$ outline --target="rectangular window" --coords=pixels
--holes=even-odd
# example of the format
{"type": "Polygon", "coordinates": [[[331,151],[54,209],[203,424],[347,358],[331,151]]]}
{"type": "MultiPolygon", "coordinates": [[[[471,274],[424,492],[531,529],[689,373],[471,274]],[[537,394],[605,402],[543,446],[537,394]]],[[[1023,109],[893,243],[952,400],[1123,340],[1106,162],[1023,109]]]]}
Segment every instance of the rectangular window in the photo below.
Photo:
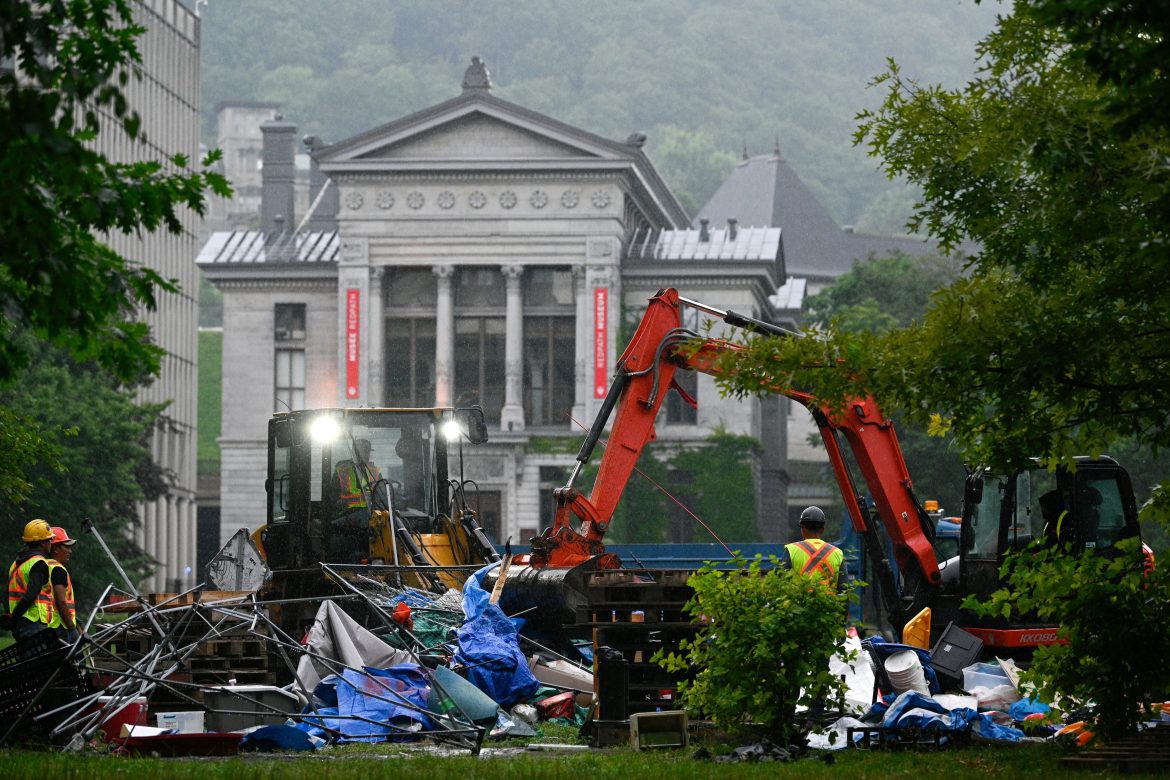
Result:
{"type": "MultiPolygon", "coordinates": [[[[551,527],[555,519],[555,503],[553,499],[553,491],[557,488],[564,486],[569,476],[569,468],[560,466],[539,466],[540,532],[551,527]]],[[[527,537],[523,540],[527,544],[527,537]]]]}
{"type": "Polygon", "coordinates": [[[278,412],[303,409],[305,405],[305,351],[301,349],[290,349],[278,348],[275,352],[275,396],[274,411],[278,412]]]}
{"type": "Polygon", "coordinates": [[[389,279],[386,299],[388,306],[406,308],[435,307],[437,300],[437,279],[432,271],[428,269],[403,269],[394,271],[389,279]]]}
{"type": "Polygon", "coordinates": [[[573,424],[569,418],[574,400],[575,372],[575,339],[574,317],[527,317],[524,324],[524,375],[523,379],[525,419],[532,426],[563,426],[573,424]]]}
{"type": "Polygon", "coordinates": [[[532,268],[525,273],[524,302],[527,307],[542,306],[574,306],[572,273],[567,269],[543,268],[532,268]]]}
{"type": "Polygon", "coordinates": [[[274,336],[276,341],[299,341],[305,339],[306,333],[306,304],[279,303],[274,306],[274,336]]]}
{"type": "Polygon", "coordinates": [[[385,404],[393,408],[431,407],[435,401],[435,372],[434,365],[436,350],[435,322],[433,317],[425,318],[387,318],[385,326],[385,404]]]}
{"type": "MultiPolygon", "coordinates": [[[[676,390],[670,390],[666,398],[666,418],[669,423],[690,424],[697,424],[697,409],[685,401],[676,390]]],[[[679,369],[674,376],[674,382],[693,398],[697,400],[698,372],[679,369]]]]}
{"type": "Polygon", "coordinates": [[[481,268],[469,267],[459,269],[455,286],[455,306],[464,308],[487,307],[501,307],[505,305],[506,294],[504,279],[498,268],[481,268]]]}
{"type": "Polygon", "coordinates": [[[504,401],[505,365],[505,320],[498,317],[459,317],[455,319],[454,368],[455,406],[482,405],[487,422],[498,422],[504,401]]]}

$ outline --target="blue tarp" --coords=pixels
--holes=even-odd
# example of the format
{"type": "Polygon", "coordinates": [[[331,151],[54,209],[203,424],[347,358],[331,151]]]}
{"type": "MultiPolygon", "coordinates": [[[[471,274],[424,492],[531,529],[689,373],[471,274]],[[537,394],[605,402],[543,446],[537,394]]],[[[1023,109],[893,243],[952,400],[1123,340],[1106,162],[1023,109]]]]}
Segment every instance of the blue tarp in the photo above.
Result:
{"type": "Polygon", "coordinates": [[[282,724],[264,726],[245,735],[240,743],[240,751],[247,751],[251,750],[265,752],[279,750],[312,751],[316,749],[317,745],[312,737],[300,728],[282,724]]]}
{"type": "Polygon", "coordinates": [[[322,718],[307,718],[300,727],[310,735],[333,739],[330,729],[338,731],[337,742],[381,742],[400,734],[434,728],[426,714],[411,708],[426,708],[430,691],[428,679],[417,664],[402,664],[388,669],[365,668],[366,675],[348,668],[340,675],[329,675],[312,692],[319,705],[317,709],[322,718]]]}
{"type": "Polygon", "coordinates": [[[957,708],[949,711],[932,698],[915,691],[907,691],[896,698],[892,704],[875,703],[861,720],[870,723],[878,722],[882,727],[915,729],[925,733],[970,731],[984,738],[989,739],[1014,742],[1024,738],[1024,733],[1017,729],[996,724],[990,715],[967,708],[957,708]]]}
{"type": "Polygon", "coordinates": [[[527,661],[520,650],[517,627],[498,606],[488,603],[490,596],[482,587],[480,580],[485,573],[498,564],[490,564],[468,579],[464,586],[464,609],[467,620],[457,631],[459,648],[454,660],[467,668],[467,679],[504,708],[526,701],[540,686],[528,667],[527,661]]]}

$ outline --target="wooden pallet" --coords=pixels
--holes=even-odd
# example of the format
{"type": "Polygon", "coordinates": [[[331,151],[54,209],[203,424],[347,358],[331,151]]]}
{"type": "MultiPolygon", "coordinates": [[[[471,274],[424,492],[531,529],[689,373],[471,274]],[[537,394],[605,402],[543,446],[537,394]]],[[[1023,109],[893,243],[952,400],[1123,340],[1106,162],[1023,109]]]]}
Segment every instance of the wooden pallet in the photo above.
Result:
{"type": "Polygon", "coordinates": [[[1129,737],[1079,751],[1076,755],[1060,759],[1060,767],[1066,769],[1091,769],[1118,772],[1170,772],[1170,723],[1149,729],[1129,737]]]}

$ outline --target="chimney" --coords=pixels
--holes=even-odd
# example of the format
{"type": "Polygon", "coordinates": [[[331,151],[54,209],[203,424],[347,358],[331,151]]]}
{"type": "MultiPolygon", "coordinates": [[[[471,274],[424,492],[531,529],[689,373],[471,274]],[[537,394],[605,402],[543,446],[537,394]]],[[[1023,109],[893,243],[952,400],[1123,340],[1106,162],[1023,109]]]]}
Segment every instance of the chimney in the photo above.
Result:
{"type": "Polygon", "coordinates": [[[294,190],[295,174],[296,125],[286,121],[278,114],[275,118],[261,124],[260,129],[263,137],[261,183],[261,230],[265,236],[266,244],[274,241],[286,230],[290,231],[296,228],[294,190]]]}
{"type": "Polygon", "coordinates": [[[302,140],[310,156],[309,202],[311,211],[305,229],[311,232],[329,232],[338,230],[337,218],[340,208],[338,187],[321,171],[316,154],[328,146],[319,137],[309,135],[302,140]]]}
{"type": "Polygon", "coordinates": [[[699,241],[702,243],[706,243],[710,241],[709,228],[709,219],[704,217],[700,219],[699,241]]]}
{"type": "Polygon", "coordinates": [[[735,241],[737,237],[737,223],[738,221],[736,217],[728,217],[728,239],[731,241],[735,241]]]}

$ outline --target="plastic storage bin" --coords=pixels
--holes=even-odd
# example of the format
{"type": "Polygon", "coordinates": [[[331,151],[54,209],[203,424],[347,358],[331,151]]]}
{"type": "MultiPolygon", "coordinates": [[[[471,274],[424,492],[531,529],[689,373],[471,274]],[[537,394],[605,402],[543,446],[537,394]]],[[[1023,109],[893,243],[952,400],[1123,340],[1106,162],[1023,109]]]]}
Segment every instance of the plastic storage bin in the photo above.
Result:
{"type": "Polygon", "coordinates": [[[992,688],[1002,685],[1011,685],[1011,683],[998,664],[982,663],[976,663],[963,669],[963,689],[968,692],[978,687],[992,688]]]}
{"type": "Polygon", "coordinates": [[[267,685],[235,685],[203,690],[203,702],[208,707],[207,720],[209,730],[216,732],[228,732],[241,730],[260,725],[283,724],[289,715],[301,711],[300,699],[294,694],[279,687],[267,685]]]}
{"type": "Polygon", "coordinates": [[[983,649],[983,642],[979,638],[957,626],[952,622],[947,627],[940,637],[931,653],[931,663],[937,674],[945,678],[943,682],[957,685],[963,682],[963,669],[977,661],[983,649]]]}
{"type": "MultiPolygon", "coordinates": [[[[106,719],[98,725],[103,730],[108,738],[115,738],[120,736],[124,726],[147,726],[148,702],[147,697],[143,696],[127,701],[120,701],[124,706],[116,713],[111,711],[107,713],[106,719]]],[[[115,697],[101,696],[98,701],[87,708],[87,713],[95,713],[111,704],[115,697]]]]}
{"type": "Polygon", "coordinates": [[[169,729],[176,729],[179,734],[197,734],[204,733],[204,719],[205,713],[201,711],[179,711],[177,712],[164,712],[156,713],[156,721],[158,728],[169,729]]]}

